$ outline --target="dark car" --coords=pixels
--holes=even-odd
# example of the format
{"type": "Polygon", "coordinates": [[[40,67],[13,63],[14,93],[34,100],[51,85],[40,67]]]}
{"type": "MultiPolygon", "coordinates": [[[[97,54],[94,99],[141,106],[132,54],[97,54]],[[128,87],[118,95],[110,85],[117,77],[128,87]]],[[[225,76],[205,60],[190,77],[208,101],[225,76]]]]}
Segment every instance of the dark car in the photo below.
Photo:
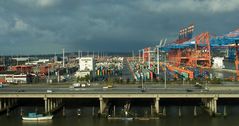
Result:
{"type": "Polygon", "coordinates": [[[200,84],[198,83],[197,82],[194,86],[200,89],[204,87],[200,84]]]}
{"type": "Polygon", "coordinates": [[[22,89],[18,89],[17,92],[24,92],[24,90],[22,89]]]}
{"type": "Polygon", "coordinates": [[[187,92],[192,92],[194,90],[190,89],[186,89],[187,92]]]}
{"type": "Polygon", "coordinates": [[[142,87],[141,92],[146,92],[146,90],[147,89],[143,88],[142,87]]]}

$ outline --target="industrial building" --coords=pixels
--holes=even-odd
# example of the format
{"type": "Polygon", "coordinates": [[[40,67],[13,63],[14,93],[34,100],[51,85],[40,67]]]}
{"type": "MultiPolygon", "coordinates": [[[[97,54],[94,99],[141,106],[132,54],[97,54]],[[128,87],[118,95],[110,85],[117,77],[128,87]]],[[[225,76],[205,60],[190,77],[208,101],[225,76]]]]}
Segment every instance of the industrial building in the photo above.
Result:
{"type": "Polygon", "coordinates": [[[86,76],[87,75],[91,75],[89,76],[94,77],[95,75],[95,62],[94,57],[80,57],[79,60],[79,69],[76,73],[75,75],[76,77],[80,77],[81,78],[86,76]]]}
{"type": "Polygon", "coordinates": [[[179,31],[179,35],[177,39],[173,41],[167,43],[161,39],[160,44],[153,47],[147,47],[139,51],[138,63],[133,63],[132,67],[133,67],[135,72],[136,78],[140,79],[140,72],[144,71],[143,73],[148,76],[148,80],[154,77],[163,76],[159,75],[159,71],[166,71],[165,74],[170,76],[167,78],[175,78],[173,79],[182,78],[189,79],[202,78],[206,79],[211,77],[210,69],[221,69],[225,68],[223,61],[226,60],[230,60],[234,62],[236,76],[231,78],[234,80],[239,80],[239,49],[238,45],[239,41],[239,29],[223,35],[219,36],[214,36],[208,32],[204,32],[200,34],[193,37],[194,25],[190,25],[184,28],[179,31]]]}
{"type": "Polygon", "coordinates": [[[17,75],[13,74],[0,74],[0,82],[3,83],[15,83],[15,84],[19,83],[17,84],[21,83],[19,84],[24,83],[28,83],[28,80],[30,80],[31,76],[30,76],[26,74],[21,74],[17,75]]]}
{"type": "Polygon", "coordinates": [[[95,63],[94,58],[92,57],[81,57],[79,60],[79,67],[80,65],[79,70],[82,71],[94,71],[95,63]]]}

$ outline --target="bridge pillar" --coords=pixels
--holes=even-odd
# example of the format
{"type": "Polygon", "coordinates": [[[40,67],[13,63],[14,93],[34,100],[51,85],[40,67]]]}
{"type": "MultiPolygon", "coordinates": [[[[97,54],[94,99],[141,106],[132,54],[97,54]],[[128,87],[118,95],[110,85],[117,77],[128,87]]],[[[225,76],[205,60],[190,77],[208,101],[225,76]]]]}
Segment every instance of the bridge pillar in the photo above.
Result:
{"type": "Polygon", "coordinates": [[[44,110],[45,108],[45,113],[49,112],[48,111],[48,100],[45,96],[44,101],[44,108],[45,106],[44,110]]]}
{"type": "Polygon", "coordinates": [[[100,114],[104,114],[103,113],[107,105],[107,101],[101,97],[99,98],[100,102],[100,114]]]}
{"type": "Polygon", "coordinates": [[[0,112],[2,109],[2,99],[0,99],[0,112]]]}
{"type": "Polygon", "coordinates": [[[15,99],[12,99],[13,106],[14,105],[18,104],[17,103],[17,99],[13,98],[15,99]]]}
{"type": "Polygon", "coordinates": [[[7,100],[5,99],[3,99],[3,109],[7,108],[7,100]]]}
{"type": "Polygon", "coordinates": [[[212,101],[213,101],[213,113],[216,114],[217,114],[217,102],[218,98],[216,97],[214,97],[212,101]]]}
{"type": "Polygon", "coordinates": [[[52,109],[52,98],[49,98],[49,113],[52,109]]]}
{"type": "Polygon", "coordinates": [[[209,101],[211,101],[211,116],[213,116],[215,112],[215,110],[214,99],[213,98],[209,101]]]}
{"type": "Polygon", "coordinates": [[[10,108],[12,105],[10,97],[7,101],[8,103],[7,104],[7,108],[10,108]]]}
{"type": "Polygon", "coordinates": [[[59,99],[55,99],[55,107],[58,107],[59,105],[59,99]]]}
{"type": "Polygon", "coordinates": [[[58,107],[59,103],[58,101],[60,100],[56,99],[55,100],[55,107],[58,107]]]}
{"type": "Polygon", "coordinates": [[[48,98],[47,101],[47,114],[50,110],[50,98],[48,98]]]}
{"type": "Polygon", "coordinates": [[[59,107],[60,103],[60,99],[57,99],[57,107],[59,107]]]}
{"type": "Polygon", "coordinates": [[[58,99],[58,105],[59,107],[61,103],[62,105],[61,100],[61,99],[58,99]]]}
{"type": "Polygon", "coordinates": [[[159,112],[159,108],[160,109],[159,105],[159,101],[160,99],[161,98],[157,97],[155,99],[155,111],[158,116],[159,112]]]}
{"type": "Polygon", "coordinates": [[[55,98],[54,100],[54,104],[56,105],[54,105],[56,109],[58,106],[58,99],[55,98]]]}
{"type": "Polygon", "coordinates": [[[212,116],[216,114],[217,112],[217,103],[218,97],[214,97],[212,98],[203,98],[202,101],[204,105],[205,106],[207,111],[208,111],[210,116],[212,116]]]}
{"type": "Polygon", "coordinates": [[[209,101],[209,108],[212,113],[213,110],[213,103],[211,98],[209,101]]]}
{"type": "Polygon", "coordinates": [[[55,109],[56,107],[56,99],[52,99],[52,109],[55,109]]]}
{"type": "Polygon", "coordinates": [[[205,98],[204,101],[205,107],[207,108],[211,108],[210,98],[209,100],[209,98],[205,98]]]}
{"type": "Polygon", "coordinates": [[[14,98],[13,98],[11,99],[10,100],[11,106],[14,106],[15,105],[14,100],[14,98]]]}

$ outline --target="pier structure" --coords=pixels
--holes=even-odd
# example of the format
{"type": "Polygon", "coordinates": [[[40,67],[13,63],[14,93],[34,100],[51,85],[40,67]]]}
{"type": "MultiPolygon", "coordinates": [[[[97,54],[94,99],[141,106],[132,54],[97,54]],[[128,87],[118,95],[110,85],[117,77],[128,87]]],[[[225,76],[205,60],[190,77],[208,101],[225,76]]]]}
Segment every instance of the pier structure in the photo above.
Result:
{"type": "Polygon", "coordinates": [[[43,98],[44,100],[44,107],[45,113],[51,113],[55,111],[61,107],[62,107],[62,99],[60,98],[49,98],[45,97],[43,98]]]}
{"type": "Polygon", "coordinates": [[[108,101],[108,99],[106,99],[101,96],[99,97],[100,105],[100,109],[98,113],[102,114],[100,115],[106,114],[106,110],[108,101]]]}
{"type": "MultiPolygon", "coordinates": [[[[161,109],[160,108],[160,100],[167,99],[194,99],[201,100],[201,102],[206,111],[212,116],[218,114],[217,103],[218,99],[225,99],[229,98],[231,99],[235,99],[239,98],[239,94],[225,93],[216,93],[218,94],[212,93],[196,93],[191,92],[193,93],[142,93],[138,94],[134,93],[53,93],[49,94],[41,93],[10,93],[6,94],[4,93],[0,93],[0,110],[3,111],[17,104],[17,100],[19,99],[36,98],[44,100],[44,109],[45,113],[51,113],[63,106],[63,100],[66,99],[72,99],[70,98],[79,99],[94,99],[99,100],[99,111],[98,113],[102,115],[108,115],[107,110],[110,100],[115,99],[113,100],[128,99],[142,99],[140,98],[147,99],[152,99],[152,103],[153,103],[151,108],[153,112],[157,115],[163,114],[165,110],[161,109]]],[[[194,116],[196,116],[197,115],[196,108],[194,108],[194,116]]],[[[127,107],[129,110],[130,103],[126,103],[127,107]]],[[[181,110],[179,110],[179,114],[181,115],[181,110]]]]}
{"type": "Polygon", "coordinates": [[[214,96],[216,97],[210,98],[202,98],[202,102],[204,106],[211,116],[218,114],[217,107],[217,103],[218,97],[214,96]]]}
{"type": "Polygon", "coordinates": [[[11,108],[15,106],[16,106],[17,102],[17,99],[15,98],[0,98],[0,112],[7,111],[11,108]]]}

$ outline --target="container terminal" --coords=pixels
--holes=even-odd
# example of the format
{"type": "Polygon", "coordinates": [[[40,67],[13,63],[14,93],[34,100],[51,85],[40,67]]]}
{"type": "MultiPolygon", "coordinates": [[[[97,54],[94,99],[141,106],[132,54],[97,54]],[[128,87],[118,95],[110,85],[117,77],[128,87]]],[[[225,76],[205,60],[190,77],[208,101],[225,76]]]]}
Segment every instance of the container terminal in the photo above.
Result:
{"type": "Polygon", "coordinates": [[[145,47],[142,49],[138,50],[138,54],[134,55],[134,50],[132,55],[127,53],[109,55],[105,52],[98,52],[81,51],[74,53],[65,53],[64,49],[62,50],[62,54],[43,56],[18,56],[14,57],[6,56],[1,56],[0,61],[0,83],[18,84],[24,83],[28,84],[41,83],[77,83],[81,81],[104,83],[111,83],[120,84],[124,83],[129,84],[138,84],[142,81],[150,83],[155,82],[183,84],[181,83],[221,83],[221,81],[237,82],[239,79],[239,49],[238,45],[239,41],[239,31],[238,29],[223,35],[216,36],[208,32],[204,32],[197,35],[193,36],[194,29],[194,25],[192,24],[179,30],[178,39],[171,41],[164,39],[160,40],[158,44],[151,47],[145,47]]]}
{"type": "MultiPolygon", "coordinates": [[[[201,108],[207,112],[212,116],[217,115],[227,115],[226,107],[223,107],[223,112],[218,107],[222,102],[235,101],[239,98],[238,91],[239,72],[238,68],[239,62],[239,49],[238,45],[239,35],[239,29],[221,36],[213,36],[208,32],[201,33],[193,38],[194,24],[180,30],[178,39],[169,43],[166,39],[162,39],[159,44],[152,47],[147,47],[139,50],[137,55],[128,56],[110,55],[106,53],[85,52],[81,51],[74,53],[66,53],[64,48],[61,54],[45,56],[21,56],[13,57],[9,56],[1,57],[0,76],[0,112],[5,112],[9,114],[10,109],[14,109],[16,105],[23,105],[33,100],[39,103],[41,113],[48,114],[52,114],[60,110],[63,116],[65,115],[65,107],[72,105],[66,103],[75,102],[82,99],[87,100],[86,104],[92,104],[92,116],[97,114],[106,117],[111,120],[114,119],[127,119],[125,120],[140,119],[145,120],[154,119],[160,115],[166,116],[166,109],[167,103],[173,101],[181,106],[185,103],[191,103],[194,107],[193,111],[195,117],[197,114],[197,108],[201,108]],[[152,118],[141,118],[135,115],[137,110],[131,109],[137,106],[144,103],[147,108],[151,112],[152,118]],[[119,117],[115,114],[118,107],[122,116],[119,117]]],[[[178,116],[181,117],[181,109],[179,106],[178,111],[178,116]]],[[[77,108],[77,116],[81,116],[78,110],[85,111],[82,109],[77,108]]]]}
{"type": "Polygon", "coordinates": [[[167,39],[162,39],[159,44],[152,47],[146,47],[142,49],[138,50],[138,55],[128,58],[132,70],[132,74],[134,74],[134,78],[139,81],[143,79],[144,81],[163,80],[170,82],[176,81],[178,83],[184,83],[184,81],[200,81],[206,83],[210,83],[212,79],[216,83],[221,83],[215,80],[229,81],[234,81],[234,82],[239,80],[239,45],[238,47],[239,39],[239,31],[238,29],[223,35],[219,36],[215,36],[207,32],[200,33],[200,34],[193,37],[194,25],[188,25],[190,26],[181,29],[178,35],[177,39],[171,42],[167,42],[167,39]]]}

